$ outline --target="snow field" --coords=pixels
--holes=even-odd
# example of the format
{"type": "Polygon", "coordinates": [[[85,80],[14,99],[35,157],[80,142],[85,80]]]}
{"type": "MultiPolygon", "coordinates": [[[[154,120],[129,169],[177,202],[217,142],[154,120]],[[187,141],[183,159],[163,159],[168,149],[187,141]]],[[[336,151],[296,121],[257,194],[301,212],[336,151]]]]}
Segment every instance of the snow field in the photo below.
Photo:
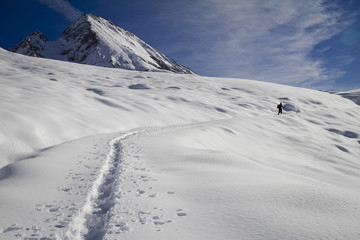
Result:
{"type": "Polygon", "coordinates": [[[347,105],[349,101],[329,94],[305,89],[299,89],[291,87],[245,80],[208,78],[190,75],[139,72],[116,69],[109,69],[44,59],[31,58],[11,53],[1,50],[1,86],[3,90],[0,96],[0,115],[2,119],[0,138],[2,142],[0,150],[4,157],[0,160],[0,167],[13,162],[39,149],[71,140],[98,133],[124,131],[143,126],[160,126],[228,118],[234,116],[257,116],[276,112],[275,107],[279,100],[286,102],[286,111],[315,111],[329,108],[340,109],[347,105]],[[131,89],[135,85],[139,89],[131,89]],[[20,130],[17,126],[24,126],[20,130]]]}
{"type": "Polygon", "coordinates": [[[6,239],[233,239],[359,239],[360,206],[359,181],[360,108],[351,101],[328,93],[248,80],[212,78],[164,73],[139,72],[102,68],[43,59],[35,59],[6,52],[0,49],[0,83],[2,91],[0,95],[0,213],[0,239],[6,239]],[[276,106],[281,101],[285,102],[284,115],[277,116],[276,106]]]}
{"type": "MultiPolygon", "coordinates": [[[[337,155],[338,160],[330,164],[332,157],[325,160],[318,159],[314,161],[314,157],[328,155],[307,150],[309,145],[289,146],[288,134],[285,129],[290,119],[284,117],[285,124],[281,124],[283,134],[274,134],[272,128],[255,131],[257,127],[250,127],[265,120],[258,118],[244,124],[243,119],[234,119],[193,128],[174,130],[151,136],[140,141],[140,146],[144,147],[144,156],[154,167],[151,172],[155,174],[164,192],[170,189],[186,211],[186,221],[173,224],[179,228],[187,231],[168,230],[161,235],[143,229],[126,233],[124,239],[139,239],[144,236],[151,236],[150,239],[237,239],[241,238],[249,239],[357,239],[360,235],[358,228],[359,216],[359,209],[358,177],[336,170],[340,168],[358,169],[359,147],[355,148],[352,157],[342,158],[342,151],[328,143],[328,151],[335,151],[329,156],[337,155]],[[287,141],[283,148],[276,148],[277,151],[268,151],[267,145],[276,142],[287,141]],[[257,136],[252,140],[249,136],[257,136]]],[[[324,138],[316,133],[304,136],[310,142],[324,138]]],[[[278,121],[269,117],[266,122],[271,125],[278,121]]],[[[299,129],[297,134],[293,132],[292,136],[303,136],[299,129]]],[[[322,133],[328,135],[327,130],[322,133]]],[[[166,230],[172,227],[167,225],[166,230]]],[[[275,149],[273,145],[269,149],[275,149]]]]}
{"type": "Polygon", "coordinates": [[[1,239],[20,239],[31,238],[35,239],[42,238],[54,239],[66,229],[68,225],[86,202],[86,197],[94,182],[97,178],[99,170],[101,167],[108,151],[108,141],[115,136],[98,135],[95,137],[89,137],[74,141],[72,141],[50,148],[42,150],[26,159],[17,162],[0,169],[0,188],[1,198],[0,202],[2,218],[0,219],[1,239]]]}

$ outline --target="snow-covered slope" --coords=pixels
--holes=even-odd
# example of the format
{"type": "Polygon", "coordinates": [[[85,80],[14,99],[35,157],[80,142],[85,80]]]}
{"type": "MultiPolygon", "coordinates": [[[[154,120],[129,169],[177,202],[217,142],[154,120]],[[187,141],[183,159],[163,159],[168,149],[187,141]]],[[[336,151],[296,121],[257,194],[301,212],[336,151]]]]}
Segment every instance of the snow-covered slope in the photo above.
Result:
{"type": "Polygon", "coordinates": [[[47,38],[41,33],[38,30],[31,34],[18,44],[9,50],[10,51],[27,55],[67,61],[92,65],[146,71],[157,71],[162,70],[180,73],[194,74],[194,72],[178,63],[169,57],[157,51],[133,34],[115,25],[111,22],[99,16],[92,14],[85,14],[67,28],[65,30],[62,37],[53,42],[49,42],[47,38]]]}
{"type": "Polygon", "coordinates": [[[340,92],[334,93],[343,97],[351,100],[358,105],[360,105],[360,89],[357,89],[355,90],[343,92],[340,92]]]}
{"type": "Polygon", "coordinates": [[[1,158],[0,181],[0,239],[201,239],[359,239],[360,205],[360,163],[358,159],[360,152],[360,107],[351,101],[336,95],[317,91],[249,80],[213,78],[181,74],[131,71],[55,61],[18,55],[0,49],[0,150],[1,158]],[[281,100],[285,105],[284,114],[278,116],[276,106],[281,100]]]}

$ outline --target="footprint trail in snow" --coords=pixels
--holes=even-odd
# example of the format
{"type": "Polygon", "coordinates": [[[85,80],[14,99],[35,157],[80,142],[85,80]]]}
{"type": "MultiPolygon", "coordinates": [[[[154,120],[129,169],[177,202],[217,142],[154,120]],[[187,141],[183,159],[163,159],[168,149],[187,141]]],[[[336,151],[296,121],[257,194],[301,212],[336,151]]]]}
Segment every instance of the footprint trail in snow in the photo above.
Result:
{"type": "Polygon", "coordinates": [[[109,219],[109,214],[115,203],[116,196],[114,193],[114,189],[117,185],[117,179],[123,170],[121,166],[122,160],[122,141],[132,135],[141,133],[144,130],[139,130],[137,131],[132,131],[110,141],[110,152],[107,156],[105,163],[100,170],[99,174],[92,187],[85,204],[80,212],[69,225],[69,229],[66,234],[67,239],[102,239],[106,232],[107,226],[109,219]]]}

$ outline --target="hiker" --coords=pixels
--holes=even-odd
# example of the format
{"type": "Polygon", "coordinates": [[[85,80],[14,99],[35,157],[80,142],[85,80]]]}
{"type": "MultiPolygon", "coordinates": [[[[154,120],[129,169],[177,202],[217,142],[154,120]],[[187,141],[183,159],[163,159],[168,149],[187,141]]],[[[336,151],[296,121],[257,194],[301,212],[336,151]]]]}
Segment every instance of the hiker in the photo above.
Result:
{"type": "Polygon", "coordinates": [[[281,103],[277,105],[278,111],[278,115],[281,114],[282,114],[282,110],[284,106],[282,102],[279,102],[281,103]]]}

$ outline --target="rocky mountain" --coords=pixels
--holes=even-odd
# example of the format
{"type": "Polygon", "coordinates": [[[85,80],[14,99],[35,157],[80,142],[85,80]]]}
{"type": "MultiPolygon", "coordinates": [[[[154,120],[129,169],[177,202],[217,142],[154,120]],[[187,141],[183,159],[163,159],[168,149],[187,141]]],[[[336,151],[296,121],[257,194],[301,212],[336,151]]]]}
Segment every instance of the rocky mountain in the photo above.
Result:
{"type": "Polygon", "coordinates": [[[46,36],[37,30],[36,30],[24,39],[18,44],[9,50],[13,52],[19,53],[25,55],[36,57],[43,57],[42,53],[45,49],[49,41],[46,36]]]}
{"type": "Polygon", "coordinates": [[[10,51],[30,56],[48,58],[98,66],[120,68],[132,70],[149,71],[153,71],[164,70],[179,73],[193,74],[194,72],[188,68],[178,63],[169,57],[157,51],[132,33],[117,26],[110,21],[94,14],[85,14],[65,29],[62,36],[57,40],[52,42],[47,39],[45,35],[38,31],[33,32],[18,44],[9,50],[10,51]]]}

